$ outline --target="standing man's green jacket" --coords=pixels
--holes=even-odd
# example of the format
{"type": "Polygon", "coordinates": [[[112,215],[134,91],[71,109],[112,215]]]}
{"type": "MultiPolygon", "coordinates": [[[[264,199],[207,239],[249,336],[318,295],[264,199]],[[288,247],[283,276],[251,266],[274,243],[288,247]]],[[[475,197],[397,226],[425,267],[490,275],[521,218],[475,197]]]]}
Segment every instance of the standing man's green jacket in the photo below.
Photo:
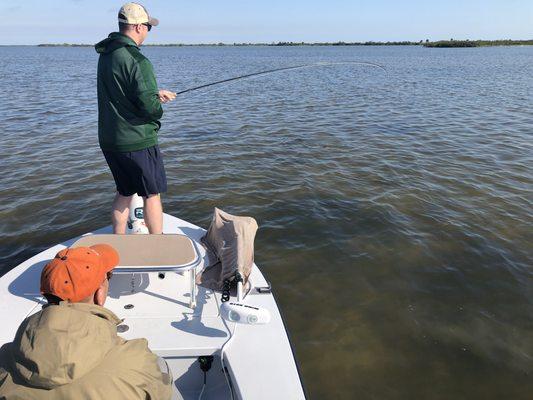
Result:
{"type": "Polygon", "coordinates": [[[112,312],[101,306],[88,304],[62,302],[58,305],[51,305],[29,317],[21,324],[14,341],[3,346],[0,350],[0,399],[13,400],[112,400],[125,399],[132,400],[167,400],[171,397],[172,385],[172,378],[164,363],[149,350],[146,339],[124,340],[117,335],[117,324],[121,322],[112,312]]]}
{"type": "Polygon", "coordinates": [[[100,147],[106,151],[128,152],[141,150],[158,144],[157,133],[160,127],[159,119],[163,116],[163,110],[158,95],[158,89],[152,65],[150,61],[141,53],[136,43],[130,37],[114,31],[105,39],[95,45],[95,49],[100,55],[98,65],[97,84],[99,111],[98,132],[100,147]]]}

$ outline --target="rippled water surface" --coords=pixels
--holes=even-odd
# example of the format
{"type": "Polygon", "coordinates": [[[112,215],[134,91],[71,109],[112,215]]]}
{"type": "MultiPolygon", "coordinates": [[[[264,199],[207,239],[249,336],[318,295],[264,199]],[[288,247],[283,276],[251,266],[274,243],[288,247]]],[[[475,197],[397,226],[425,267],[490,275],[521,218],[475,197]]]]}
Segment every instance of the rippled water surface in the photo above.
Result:
{"type": "MultiPolygon", "coordinates": [[[[318,399],[524,399],[533,397],[533,150],[533,47],[453,49],[428,49],[416,47],[218,47],[151,48],[142,50],[154,63],[160,87],[177,90],[254,71],[320,61],[371,61],[386,66],[387,72],[369,66],[339,65],[277,73],[191,93],[166,106],[159,139],[166,162],[169,190],[164,199],[165,211],[205,227],[215,205],[229,212],[254,216],[260,224],[256,245],[256,260],[273,286],[288,329],[309,398],[318,399]]],[[[0,47],[0,234],[1,273],[49,246],[107,224],[114,184],[97,144],[96,73],[97,54],[90,48],[0,47]]]]}

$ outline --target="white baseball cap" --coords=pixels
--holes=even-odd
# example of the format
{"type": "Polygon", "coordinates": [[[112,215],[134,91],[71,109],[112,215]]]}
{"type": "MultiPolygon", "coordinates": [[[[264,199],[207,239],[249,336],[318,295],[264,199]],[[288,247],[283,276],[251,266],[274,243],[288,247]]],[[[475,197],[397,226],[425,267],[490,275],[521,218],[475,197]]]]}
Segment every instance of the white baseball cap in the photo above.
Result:
{"type": "Polygon", "coordinates": [[[123,23],[130,24],[134,25],[147,23],[152,26],[157,26],[159,22],[158,19],[150,17],[145,7],[137,3],[130,2],[123,5],[119,11],[118,16],[118,21],[123,23]]]}

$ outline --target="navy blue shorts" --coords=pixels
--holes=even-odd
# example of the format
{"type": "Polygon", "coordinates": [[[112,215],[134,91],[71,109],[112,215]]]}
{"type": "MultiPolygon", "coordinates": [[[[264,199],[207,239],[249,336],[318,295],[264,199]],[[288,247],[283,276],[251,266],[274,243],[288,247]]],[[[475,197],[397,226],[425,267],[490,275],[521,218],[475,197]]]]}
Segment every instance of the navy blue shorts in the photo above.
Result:
{"type": "Polygon", "coordinates": [[[119,152],[103,151],[104,156],[110,168],[115,181],[118,193],[123,196],[130,196],[136,193],[140,196],[145,197],[149,195],[163,193],[167,191],[167,184],[165,171],[162,157],[158,145],[142,150],[130,152],[119,152]]]}

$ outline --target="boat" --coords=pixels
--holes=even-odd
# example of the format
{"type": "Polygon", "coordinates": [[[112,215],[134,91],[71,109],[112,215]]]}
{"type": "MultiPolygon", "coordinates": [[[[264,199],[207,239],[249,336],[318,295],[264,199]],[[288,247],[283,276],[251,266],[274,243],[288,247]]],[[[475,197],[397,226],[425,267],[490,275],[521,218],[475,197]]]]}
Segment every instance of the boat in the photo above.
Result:
{"type": "MultiPolygon", "coordinates": [[[[240,285],[236,295],[224,300],[224,294],[204,287],[195,283],[195,276],[209,263],[209,254],[200,241],[207,230],[166,213],[163,216],[163,235],[113,235],[111,225],[56,245],[30,258],[0,277],[0,312],[2,316],[2,328],[0,332],[0,346],[13,340],[18,327],[25,318],[41,310],[46,301],[39,291],[40,273],[45,264],[64,248],[110,241],[118,246],[121,260],[114,272],[105,306],[123,319],[117,330],[124,339],[147,338],[150,349],[165,360],[171,369],[174,381],[173,399],[305,399],[305,394],[288,336],[270,285],[254,262],[247,287],[240,285]],[[170,263],[165,258],[173,258],[170,263]]],[[[140,233],[141,229],[130,224],[130,232],[140,233]]],[[[142,212],[136,216],[142,220],[142,212]]]]}

